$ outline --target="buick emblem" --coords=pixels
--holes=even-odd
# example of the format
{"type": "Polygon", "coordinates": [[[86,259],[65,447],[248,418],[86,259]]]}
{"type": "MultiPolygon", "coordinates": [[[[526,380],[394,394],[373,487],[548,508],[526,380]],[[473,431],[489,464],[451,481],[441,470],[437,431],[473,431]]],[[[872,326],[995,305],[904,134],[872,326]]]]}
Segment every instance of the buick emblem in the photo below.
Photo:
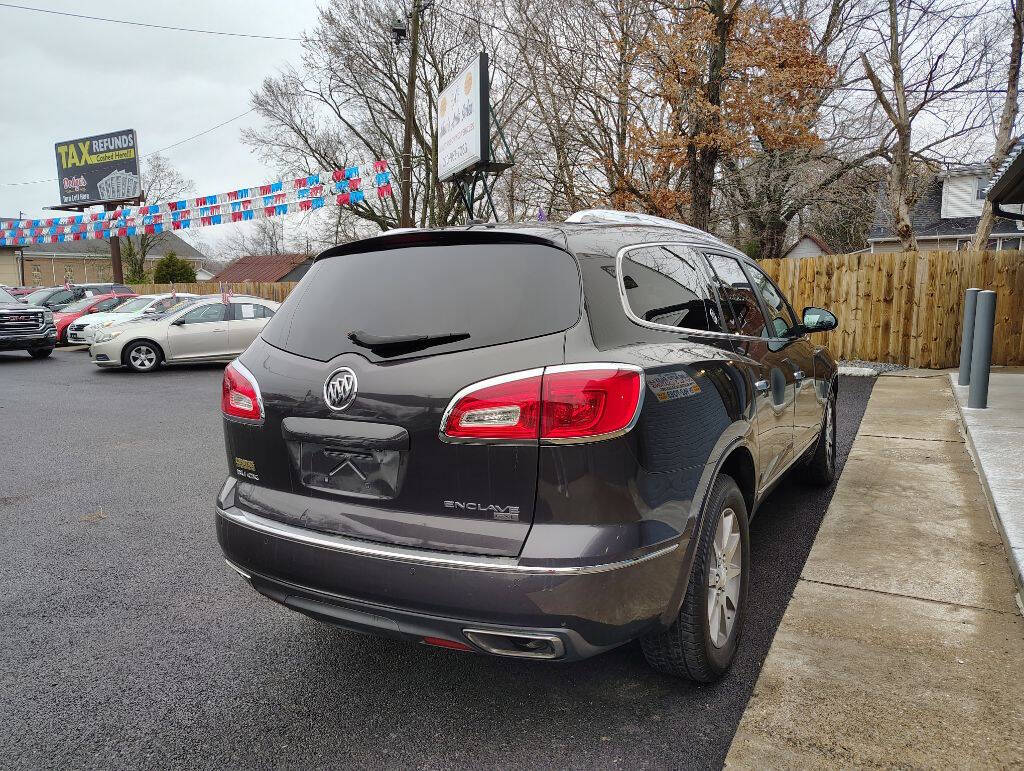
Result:
{"type": "Polygon", "coordinates": [[[357,391],[357,379],[354,371],[346,367],[342,367],[332,373],[324,383],[324,399],[329,408],[336,411],[341,411],[347,408],[354,401],[357,391]]]}

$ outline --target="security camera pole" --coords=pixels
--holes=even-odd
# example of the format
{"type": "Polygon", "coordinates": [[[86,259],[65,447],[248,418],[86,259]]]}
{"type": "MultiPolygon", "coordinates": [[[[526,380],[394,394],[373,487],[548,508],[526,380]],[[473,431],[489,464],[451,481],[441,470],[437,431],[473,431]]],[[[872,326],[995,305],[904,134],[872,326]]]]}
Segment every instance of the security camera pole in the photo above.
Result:
{"type": "MultiPolygon", "coordinates": [[[[413,0],[411,16],[410,45],[410,52],[408,68],[401,178],[401,227],[412,227],[411,204],[411,171],[412,133],[415,104],[415,87],[419,40],[421,0],[413,0]]],[[[427,7],[429,3],[424,3],[423,8],[427,7]]]]}

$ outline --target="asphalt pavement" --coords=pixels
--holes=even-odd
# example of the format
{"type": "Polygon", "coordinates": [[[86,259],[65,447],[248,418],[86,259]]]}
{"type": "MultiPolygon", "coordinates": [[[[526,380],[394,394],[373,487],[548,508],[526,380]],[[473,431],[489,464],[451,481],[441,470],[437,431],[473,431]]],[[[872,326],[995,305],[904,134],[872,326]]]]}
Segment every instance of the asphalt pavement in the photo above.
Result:
{"type": "MultiPolygon", "coordinates": [[[[220,366],[165,368],[151,375],[96,370],[84,351],[58,350],[49,360],[34,361],[22,353],[0,354],[0,516],[5,532],[0,545],[0,767],[386,767],[720,767],[832,494],[787,481],[767,500],[751,528],[753,574],[745,639],[730,675],[712,686],[697,686],[649,671],[636,644],[584,662],[560,665],[503,660],[368,637],[324,626],[264,599],[224,565],[214,534],[213,501],[227,471],[219,414],[220,366]]],[[[874,380],[843,377],[838,412],[839,461],[845,463],[874,380]]]]}

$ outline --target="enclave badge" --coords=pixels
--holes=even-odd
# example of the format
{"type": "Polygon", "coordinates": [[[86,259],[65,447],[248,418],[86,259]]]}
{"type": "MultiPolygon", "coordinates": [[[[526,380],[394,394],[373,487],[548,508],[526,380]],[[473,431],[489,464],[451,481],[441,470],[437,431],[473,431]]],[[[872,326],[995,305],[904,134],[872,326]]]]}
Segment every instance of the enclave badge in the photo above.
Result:
{"type": "Polygon", "coordinates": [[[347,367],[343,367],[334,371],[325,382],[323,391],[326,404],[331,410],[340,411],[345,409],[354,401],[357,391],[357,379],[354,371],[347,367]]]}

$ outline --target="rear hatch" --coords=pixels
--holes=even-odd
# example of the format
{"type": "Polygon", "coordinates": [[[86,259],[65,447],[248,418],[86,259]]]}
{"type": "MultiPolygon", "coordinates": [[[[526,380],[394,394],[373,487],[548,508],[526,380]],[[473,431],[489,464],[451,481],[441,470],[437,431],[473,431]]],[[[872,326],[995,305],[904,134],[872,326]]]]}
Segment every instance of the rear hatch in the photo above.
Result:
{"type": "Polygon", "coordinates": [[[260,386],[265,418],[259,427],[225,420],[229,464],[239,480],[239,504],[257,513],[301,527],[402,546],[496,555],[518,555],[532,522],[537,487],[538,443],[449,443],[438,436],[443,413],[457,392],[471,384],[503,374],[564,362],[564,332],[579,321],[581,310],[581,286],[576,258],[551,243],[523,235],[440,232],[378,239],[366,243],[371,250],[320,257],[241,360],[260,386]]]}

